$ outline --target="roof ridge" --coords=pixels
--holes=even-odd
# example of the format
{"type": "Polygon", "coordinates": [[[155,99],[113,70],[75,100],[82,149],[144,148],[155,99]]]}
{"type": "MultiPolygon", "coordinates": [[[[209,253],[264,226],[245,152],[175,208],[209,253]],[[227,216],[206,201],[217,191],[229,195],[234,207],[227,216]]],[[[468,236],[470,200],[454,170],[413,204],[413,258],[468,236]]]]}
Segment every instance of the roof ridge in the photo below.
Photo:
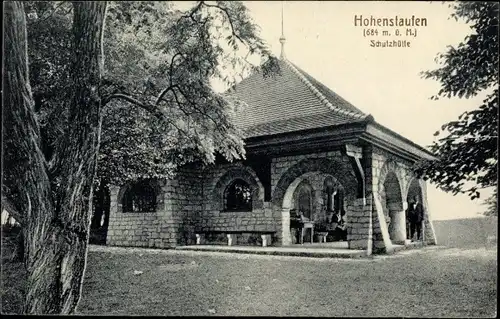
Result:
{"type": "Polygon", "coordinates": [[[359,119],[365,119],[371,116],[368,114],[360,114],[356,112],[344,110],[344,109],[333,105],[305,76],[305,75],[296,68],[291,62],[286,59],[282,59],[286,64],[298,77],[313,93],[320,101],[322,103],[330,109],[336,112],[359,119]]]}

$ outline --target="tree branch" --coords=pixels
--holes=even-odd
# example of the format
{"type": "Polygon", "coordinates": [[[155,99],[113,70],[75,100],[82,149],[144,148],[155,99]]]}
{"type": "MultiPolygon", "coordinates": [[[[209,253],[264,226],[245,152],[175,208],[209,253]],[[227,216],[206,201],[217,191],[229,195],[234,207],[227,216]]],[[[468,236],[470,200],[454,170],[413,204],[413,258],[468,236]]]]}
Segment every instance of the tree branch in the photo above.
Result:
{"type": "Polygon", "coordinates": [[[103,105],[105,105],[114,99],[119,99],[123,100],[140,107],[147,111],[159,119],[164,121],[170,124],[176,128],[180,132],[185,135],[188,140],[193,138],[184,130],[180,128],[169,118],[157,107],[157,105],[152,104],[144,103],[128,95],[121,93],[115,93],[103,99],[103,105]]]}
{"type": "Polygon", "coordinates": [[[198,108],[195,103],[189,100],[186,95],[183,91],[178,85],[174,85],[173,87],[178,89],[179,91],[189,104],[197,111],[202,115],[206,116],[208,118],[214,123],[216,128],[222,133],[224,134],[220,127],[220,123],[219,123],[212,117],[207,113],[198,108]]]}
{"type": "Polygon", "coordinates": [[[177,56],[181,55],[183,55],[179,52],[172,57],[171,62],[169,66],[170,70],[169,79],[170,86],[163,90],[159,95],[156,100],[155,104],[158,105],[164,96],[168,91],[172,89],[172,82],[173,68],[173,64],[177,56]]]}
{"type": "Polygon", "coordinates": [[[204,1],[201,1],[200,4],[202,4],[208,7],[211,7],[216,8],[224,12],[226,15],[228,19],[230,26],[231,26],[232,34],[235,37],[243,44],[247,46],[245,42],[243,40],[236,32],[229,13],[226,8],[224,8],[218,5],[212,5],[208,4],[204,1]]]}

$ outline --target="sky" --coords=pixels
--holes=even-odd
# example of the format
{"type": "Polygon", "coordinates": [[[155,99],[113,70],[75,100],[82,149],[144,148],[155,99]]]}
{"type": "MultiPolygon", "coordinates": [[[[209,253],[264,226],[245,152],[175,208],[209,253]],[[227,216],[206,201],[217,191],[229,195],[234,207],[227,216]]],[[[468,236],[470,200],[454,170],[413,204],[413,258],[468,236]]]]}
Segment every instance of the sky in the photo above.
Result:
{"type": "MultiPolygon", "coordinates": [[[[454,120],[463,112],[477,107],[483,96],[468,100],[455,98],[435,101],[429,98],[440,90],[438,81],[422,79],[418,73],[438,67],[434,60],[438,52],[444,52],[447,46],[459,44],[471,30],[464,21],[449,19],[452,9],[444,2],[361,1],[245,1],[255,22],[261,29],[261,35],[276,55],[280,56],[281,14],[283,5],[284,16],[285,52],[288,59],[364,112],[373,115],[376,121],[422,146],[430,145],[434,138],[433,133],[440,129],[442,124],[454,120]],[[407,27],[363,27],[354,25],[354,17],[361,15],[365,18],[392,18],[396,16],[409,18],[413,16],[427,19],[427,26],[416,27],[416,36],[394,36],[397,28],[403,33],[407,27]],[[373,48],[369,46],[371,40],[410,40],[410,47],[373,48]],[[363,36],[364,30],[377,29],[378,36],[363,36]],[[391,36],[382,36],[383,30],[391,32],[391,36]]],[[[491,194],[491,190],[482,192],[481,199],[472,201],[465,195],[460,194],[455,196],[437,189],[434,185],[428,183],[428,200],[430,212],[434,220],[474,217],[479,216],[485,209],[482,200],[491,194]]]]}

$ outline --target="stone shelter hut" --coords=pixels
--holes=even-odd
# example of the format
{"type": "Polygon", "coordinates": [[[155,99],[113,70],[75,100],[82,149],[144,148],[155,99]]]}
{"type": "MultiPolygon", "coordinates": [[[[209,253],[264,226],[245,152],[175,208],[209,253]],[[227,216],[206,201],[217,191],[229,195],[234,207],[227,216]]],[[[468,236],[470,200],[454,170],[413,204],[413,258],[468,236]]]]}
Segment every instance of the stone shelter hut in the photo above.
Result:
{"type": "MultiPolygon", "coordinates": [[[[236,119],[236,123],[244,132],[247,157],[244,161],[229,163],[221,161],[211,166],[188,165],[181,168],[174,179],[157,182],[142,182],[110,187],[109,223],[106,241],[107,245],[168,248],[199,243],[212,244],[259,245],[289,246],[297,243],[295,219],[298,213],[315,222],[317,229],[329,212],[341,211],[345,213],[348,249],[364,249],[368,252],[392,252],[395,245],[404,245],[408,239],[405,212],[411,199],[418,195],[424,209],[424,242],[429,245],[436,242],[427,201],[426,183],[413,175],[411,167],[419,159],[434,159],[429,151],[376,122],[372,116],[355,107],[287,59],[284,53],[285,37],[281,36],[282,54],[279,63],[282,74],[265,78],[260,74],[254,74],[240,82],[231,93],[249,105],[236,119]]],[[[313,237],[313,241],[318,242],[326,238],[313,237]]]]}

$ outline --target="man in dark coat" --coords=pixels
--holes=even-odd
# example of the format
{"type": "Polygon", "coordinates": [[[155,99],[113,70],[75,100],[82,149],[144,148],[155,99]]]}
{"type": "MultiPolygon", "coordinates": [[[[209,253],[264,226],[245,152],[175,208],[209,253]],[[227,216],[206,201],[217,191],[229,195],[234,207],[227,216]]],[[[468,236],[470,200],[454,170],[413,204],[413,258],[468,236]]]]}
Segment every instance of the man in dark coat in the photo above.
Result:
{"type": "Polygon", "coordinates": [[[414,201],[415,202],[410,203],[409,207],[408,208],[408,214],[410,225],[410,237],[413,241],[413,238],[416,231],[417,234],[417,240],[420,240],[421,236],[422,224],[424,217],[424,212],[422,204],[419,202],[419,198],[415,196],[414,201]]]}

